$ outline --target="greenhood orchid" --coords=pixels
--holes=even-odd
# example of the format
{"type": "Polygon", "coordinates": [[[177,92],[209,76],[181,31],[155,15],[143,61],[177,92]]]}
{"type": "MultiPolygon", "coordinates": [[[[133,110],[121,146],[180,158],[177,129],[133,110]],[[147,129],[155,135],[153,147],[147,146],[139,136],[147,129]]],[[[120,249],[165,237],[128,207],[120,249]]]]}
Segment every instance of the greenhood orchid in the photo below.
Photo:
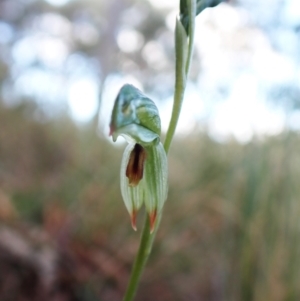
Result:
{"type": "Polygon", "coordinates": [[[115,142],[120,135],[125,138],[128,143],[123,155],[120,174],[121,190],[122,196],[126,207],[131,217],[132,228],[136,230],[136,219],[137,213],[140,208],[144,204],[149,215],[151,233],[155,228],[155,224],[157,215],[162,209],[167,196],[168,185],[167,184],[167,159],[166,154],[160,139],[161,126],[159,114],[156,106],[153,101],[132,85],[126,84],[121,89],[115,101],[110,124],[110,134],[115,142]]]}

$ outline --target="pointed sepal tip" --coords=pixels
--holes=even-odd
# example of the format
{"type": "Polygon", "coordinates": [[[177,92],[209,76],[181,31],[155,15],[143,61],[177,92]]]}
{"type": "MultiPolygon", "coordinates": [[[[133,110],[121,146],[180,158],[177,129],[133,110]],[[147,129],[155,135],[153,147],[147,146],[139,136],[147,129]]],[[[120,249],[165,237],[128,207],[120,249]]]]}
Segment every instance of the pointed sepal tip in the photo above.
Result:
{"type": "Polygon", "coordinates": [[[157,214],[157,210],[155,209],[154,211],[149,214],[150,226],[150,233],[152,234],[154,232],[155,228],[157,214]]]}
{"type": "Polygon", "coordinates": [[[134,231],[137,231],[136,222],[137,215],[137,211],[135,209],[131,214],[131,225],[134,231]]]}

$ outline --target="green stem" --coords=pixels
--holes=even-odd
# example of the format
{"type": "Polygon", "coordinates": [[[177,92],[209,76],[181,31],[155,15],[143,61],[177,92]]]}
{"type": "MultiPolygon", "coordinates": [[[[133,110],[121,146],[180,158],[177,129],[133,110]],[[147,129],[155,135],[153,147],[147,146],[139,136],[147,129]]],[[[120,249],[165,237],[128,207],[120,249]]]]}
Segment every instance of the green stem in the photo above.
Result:
{"type": "MultiPolygon", "coordinates": [[[[178,19],[177,22],[175,37],[176,70],[176,73],[174,99],[172,114],[165,141],[164,146],[166,153],[168,153],[177,125],[183,100],[186,83],[186,78],[187,78],[190,66],[193,48],[196,11],[196,0],[188,0],[189,18],[190,23],[189,28],[188,39],[180,21],[178,19]]],[[[132,301],[136,293],[139,281],[146,263],[151,252],[154,239],[162,217],[162,211],[158,213],[155,230],[151,235],[150,230],[150,225],[148,216],[146,217],[141,239],[139,249],[135,259],[128,285],[123,301],[132,301]]]]}
{"type": "Polygon", "coordinates": [[[192,1],[188,1],[189,11],[189,34],[188,53],[186,62],[186,66],[185,70],[186,76],[188,76],[190,68],[193,51],[194,39],[195,26],[196,10],[196,0],[190,0],[192,1]]]}
{"type": "Polygon", "coordinates": [[[148,214],[146,218],[141,238],[139,249],[135,259],[128,285],[123,301],[130,301],[134,298],[138,285],[139,281],[145,265],[150,254],[155,236],[159,226],[162,215],[162,211],[158,215],[154,232],[150,235],[150,224],[148,214]]]}
{"type": "Polygon", "coordinates": [[[175,47],[176,71],[175,86],[174,99],[171,119],[168,128],[164,145],[166,153],[168,153],[177,125],[179,118],[183,101],[186,84],[186,80],[189,72],[193,50],[194,36],[195,27],[196,7],[196,0],[187,1],[189,13],[189,27],[188,38],[184,28],[179,20],[177,20],[175,32],[175,47]],[[187,43],[187,49],[185,48],[187,43]]]}

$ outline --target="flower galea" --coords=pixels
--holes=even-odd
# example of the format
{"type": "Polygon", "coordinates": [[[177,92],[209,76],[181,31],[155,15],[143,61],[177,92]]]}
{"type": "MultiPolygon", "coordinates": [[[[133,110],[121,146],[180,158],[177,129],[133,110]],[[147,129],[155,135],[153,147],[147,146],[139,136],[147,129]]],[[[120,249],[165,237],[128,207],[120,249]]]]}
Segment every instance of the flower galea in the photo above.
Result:
{"type": "Polygon", "coordinates": [[[140,208],[144,204],[149,215],[150,225],[150,231],[154,232],[157,215],[162,209],[167,196],[167,159],[166,154],[160,139],[161,125],[158,110],[153,101],[132,85],[126,84],[121,89],[115,101],[110,124],[110,134],[115,142],[119,135],[123,136],[128,143],[123,155],[121,166],[120,179],[121,193],[126,207],[131,217],[132,228],[136,230],[136,219],[137,213],[140,208]]]}

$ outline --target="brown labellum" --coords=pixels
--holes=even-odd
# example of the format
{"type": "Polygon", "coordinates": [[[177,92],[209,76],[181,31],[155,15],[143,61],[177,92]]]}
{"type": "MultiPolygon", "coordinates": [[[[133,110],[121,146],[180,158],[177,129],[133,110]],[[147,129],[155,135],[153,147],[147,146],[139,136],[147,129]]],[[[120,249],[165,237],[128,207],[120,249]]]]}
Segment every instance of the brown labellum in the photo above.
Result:
{"type": "Polygon", "coordinates": [[[146,152],[144,148],[139,144],[135,144],[135,145],[130,155],[130,156],[126,170],[126,176],[129,180],[129,185],[133,187],[138,185],[138,184],[143,177],[144,168],[144,164],[146,157],[146,152]]]}

